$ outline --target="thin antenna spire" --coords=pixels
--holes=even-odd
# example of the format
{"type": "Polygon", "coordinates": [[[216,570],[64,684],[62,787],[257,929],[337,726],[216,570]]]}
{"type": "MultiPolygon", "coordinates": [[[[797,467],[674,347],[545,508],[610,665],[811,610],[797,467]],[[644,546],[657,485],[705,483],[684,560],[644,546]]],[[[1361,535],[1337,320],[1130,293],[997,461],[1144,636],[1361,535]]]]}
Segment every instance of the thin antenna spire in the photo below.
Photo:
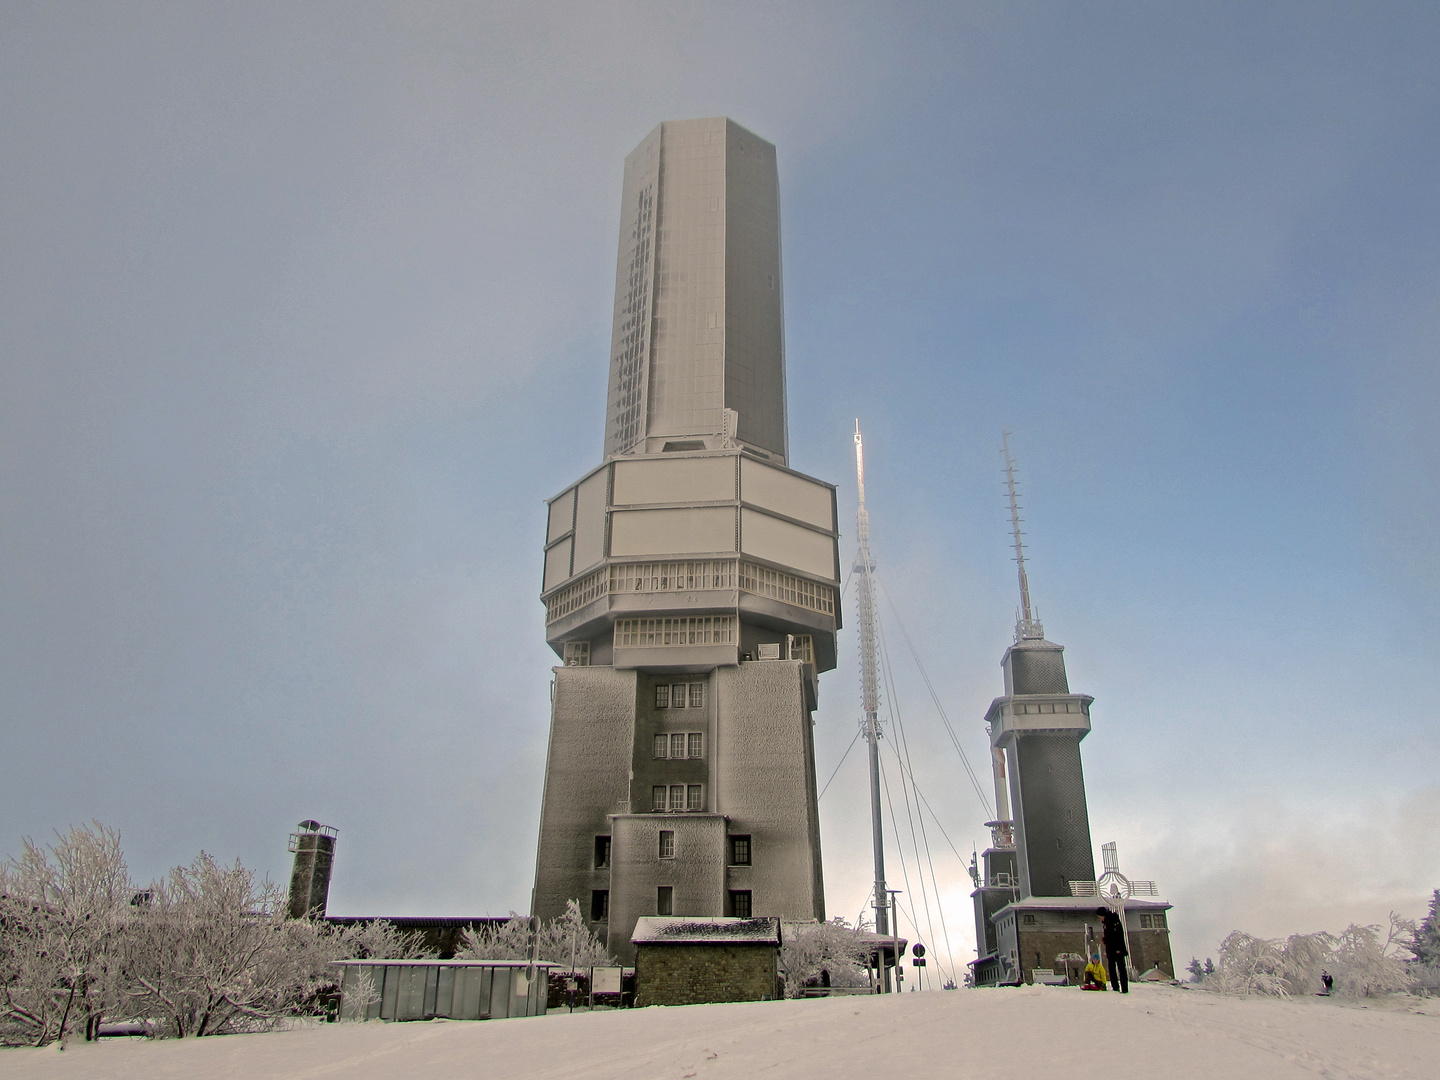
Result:
{"type": "MultiPolygon", "coordinates": [[[[878,715],[878,667],[874,573],[875,565],[868,546],[869,524],[865,501],[863,445],[858,418],[854,435],[858,497],[857,522],[858,551],[852,574],[858,576],[862,712],[861,729],[868,746],[872,822],[872,843],[875,878],[873,904],[876,915],[875,932],[882,937],[889,934],[889,894],[885,880],[878,741],[881,735],[878,715]]],[[[880,976],[883,990],[890,991],[890,973],[882,959],[880,976]]]]}
{"type": "Polygon", "coordinates": [[[1021,604],[1017,617],[1015,640],[1044,639],[1043,627],[1032,609],[1024,556],[1023,533],[1020,527],[1023,520],[1019,514],[1018,494],[1015,477],[1015,465],[1009,442],[1011,432],[1002,429],[1002,443],[1014,546],[1016,553],[1014,560],[1017,564],[1021,604]]]}

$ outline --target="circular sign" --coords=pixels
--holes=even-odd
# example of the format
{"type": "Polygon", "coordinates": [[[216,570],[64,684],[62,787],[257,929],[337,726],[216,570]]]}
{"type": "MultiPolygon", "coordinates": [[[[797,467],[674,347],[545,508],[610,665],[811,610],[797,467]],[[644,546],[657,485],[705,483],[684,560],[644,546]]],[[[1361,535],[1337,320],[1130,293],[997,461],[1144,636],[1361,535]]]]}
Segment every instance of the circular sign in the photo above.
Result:
{"type": "Polygon", "coordinates": [[[926,953],[926,947],[920,943],[916,943],[912,948],[912,955],[915,957],[924,957],[926,953]]]}

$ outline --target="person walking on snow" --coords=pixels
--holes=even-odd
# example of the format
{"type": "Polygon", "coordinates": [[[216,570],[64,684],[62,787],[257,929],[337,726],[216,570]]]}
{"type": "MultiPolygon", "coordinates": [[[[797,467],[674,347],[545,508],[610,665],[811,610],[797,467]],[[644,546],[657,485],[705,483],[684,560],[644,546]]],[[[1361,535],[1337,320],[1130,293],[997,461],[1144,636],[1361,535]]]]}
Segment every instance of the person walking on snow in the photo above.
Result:
{"type": "Polygon", "coordinates": [[[1106,907],[1098,907],[1095,913],[1102,918],[1102,933],[1108,967],[1115,989],[1122,993],[1128,993],[1127,952],[1124,930],[1118,915],[1106,907]]]}

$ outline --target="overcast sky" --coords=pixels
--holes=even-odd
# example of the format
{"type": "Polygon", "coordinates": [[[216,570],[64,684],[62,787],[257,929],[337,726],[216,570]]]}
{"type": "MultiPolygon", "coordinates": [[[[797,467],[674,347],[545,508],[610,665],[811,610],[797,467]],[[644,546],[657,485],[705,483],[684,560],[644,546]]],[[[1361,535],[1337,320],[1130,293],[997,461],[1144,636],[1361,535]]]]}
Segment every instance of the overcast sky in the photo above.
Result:
{"type": "MultiPolygon", "coordinates": [[[[1418,914],[1439,882],[1440,440],[1440,10],[1432,3],[950,3],[939,4],[7,3],[0,13],[0,854],[92,817],[121,829],[134,875],[147,880],[202,849],[284,879],[288,831],[309,816],[340,828],[332,913],[497,914],[529,908],[548,716],[549,653],[539,599],[545,499],[600,461],[623,157],[661,120],[727,114],[779,148],[792,465],[840,486],[843,560],[853,557],[853,420],[865,426],[873,544],[882,579],[968,755],[984,766],[983,722],[1017,607],[999,470],[1000,430],[1011,428],[1021,468],[1034,594],[1050,638],[1066,645],[1072,688],[1097,698],[1084,751],[1094,843],[1118,840],[1123,868],[1172,899],[1176,960],[1209,953],[1230,928],[1273,936],[1418,914]]],[[[965,861],[985,819],[886,606],[894,684],[921,790],[965,861]]],[[[854,919],[869,887],[865,771],[853,753],[821,802],[828,910],[854,919]]],[[[822,783],[855,734],[858,693],[853,617],[816,717],[822,783]]],[[[970,958],[969,883],[959,857],[930,830],[954,955],[970,958]]]]}

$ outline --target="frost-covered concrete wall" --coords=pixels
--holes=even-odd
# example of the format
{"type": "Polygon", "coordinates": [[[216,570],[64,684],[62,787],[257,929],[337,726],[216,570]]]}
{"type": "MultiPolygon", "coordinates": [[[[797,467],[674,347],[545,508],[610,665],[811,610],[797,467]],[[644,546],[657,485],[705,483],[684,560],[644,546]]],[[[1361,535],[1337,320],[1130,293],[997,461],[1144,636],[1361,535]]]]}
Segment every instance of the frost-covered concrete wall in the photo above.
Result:
{"type": "Polygon", "coordinates": [[[752,865],[729,867],[727,888],[752,891],[752,914],[795,920],[825,919],[811,714],[806,697],[804,665],[797,661],[749,662],[717,670],[716,758],[711,768],[716,797],[713,809],[729,818],[729,832],[751,836],[752,865]]]}
{"type": "Polygon", "coordinates": [[[533,914],[548,920],[564,912],[567,899],[579,899],[584,913],[589,915],[592,891],[609,889],[609,870],[596,865],[596,836],[610,835],[609,815],[630,812],[630,766],[637,706],[637,672],[604,667],[555,668],[554,696],[544,798],[542,808],[533,914]]]}

